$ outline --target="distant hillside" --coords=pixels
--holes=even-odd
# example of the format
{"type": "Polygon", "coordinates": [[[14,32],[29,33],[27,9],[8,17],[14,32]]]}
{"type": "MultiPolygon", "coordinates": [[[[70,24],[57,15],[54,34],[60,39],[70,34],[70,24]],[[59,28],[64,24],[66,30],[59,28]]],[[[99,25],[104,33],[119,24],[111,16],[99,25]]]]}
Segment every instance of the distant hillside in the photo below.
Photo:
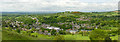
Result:
{"type": "Polygon", "coordinates": [[[120,10],[115,10],[117,11],[111,11],[114,12],[120,12],[120,10]]]}
{"type": "Polygon", "coordinates": [[[2,14],[49,14],[56,13],[58,12],[2,12],[2,14]]]}
{"type": "MultiPolygon", "coordinates": [[[[74,11],[69,12],[71,11],[66,11],[64,12],[2,12],[2,15],[7,14],[18,14],[16,15],[20,14],[18,15],[30,14],[47,14],[60,13],[102,13],[100,12],[86,12],[74,11]]],[[[117,11],[104,11],[107,12],[118,12],[120,10],[115,10],[117,11]]]]}

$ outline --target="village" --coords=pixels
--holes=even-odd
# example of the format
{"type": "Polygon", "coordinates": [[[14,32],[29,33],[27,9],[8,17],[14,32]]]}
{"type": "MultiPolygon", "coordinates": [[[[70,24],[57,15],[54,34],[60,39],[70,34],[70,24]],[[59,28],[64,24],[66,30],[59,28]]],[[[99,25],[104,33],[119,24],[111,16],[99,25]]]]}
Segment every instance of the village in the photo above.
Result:
{"type": "MultiPolygon", "coordinates": [[[[35,32],[36,34],[36,32],[40,34],[49,35],[51,35],[52,30],[55,30],[56,33],[59,33],[59,31],[63,31],[67,32],[71,34],[75,34],[80,32],[79,31],[83,32],[87,32],[92,31],[95,27],[97,30],[98,26],[91,26],[88,24],[78,24],[72,21],[72,22],[58,23],[56,24],[61,25],[68,24],[70,25],[65,25],[65,27],[67,27],[71,25],[72,25],[72,27],[68,29],[64,29],[59,27],[52,26],[48,24],[42,23],[40,23],[38,19],[35,17],[27,16],[30,18],[36,21],[36,22],[31,25],[25,24],[21,21],[17,21],[13,22],[10,23],[12,27],[14,30],[18,29],[22,31],[29,31],[33,29],[36,29],[30,32],[35,32]],[[46,30],[44,29],[48,29],[51,31],[46,30]],[[20,26],[21,25],[23,26],[20,26]],[[28,29],[28,27],[29,27],[29,28],[28,29]],[[43,29],[43,30],[42,31],[42,29],[43,29]]],[[[83,18],[78,18],[75,20],[87,21],[91,21],[88,19],[83,19],[86,17],[81,17],[83,18]]],[[[7,23],[11,22],[8,20],[9,21],[4,21],[7,23]]],[[[6,26],[6,28],[7,28],[7,27],[6,26]]]]}
{"type": "Polygon", "coordinates": [[[58,40],[64,38],[63,40],[91,40],[95,39],[93,40],[99,39],[101,40],[109,38],[113,39],[117,39],[114,37],[117,37],[118,31],[118,27],[119,27],[117,19],[117,16],[107,15],[105,14],[107,13],[112,14],[114,14],[112,13],[117,14],[113,12],[97,13],[99,14],[95,13],[81,12],[62,12],[58,13],[52,14],[48,15],[50,14],[39,15],[41,14],[37,15],[39,14],[35,15],[10,15],[12,16],[7,15],[3,15],[2,23],[3,31],[3,32],[7,32],[4,35],[4,36],[7,35],[9,36],[12,35],[17,37],[19,37],[15,35],[18,35],[23,36],[25,36],[21,38],[23,38],[27,36],[27,38],[31,37],[32,38],[39,39],[43,39],[52,40],[56,39],[58,40]],[[73,38],[75,39],[72,39],[73,38]]]}

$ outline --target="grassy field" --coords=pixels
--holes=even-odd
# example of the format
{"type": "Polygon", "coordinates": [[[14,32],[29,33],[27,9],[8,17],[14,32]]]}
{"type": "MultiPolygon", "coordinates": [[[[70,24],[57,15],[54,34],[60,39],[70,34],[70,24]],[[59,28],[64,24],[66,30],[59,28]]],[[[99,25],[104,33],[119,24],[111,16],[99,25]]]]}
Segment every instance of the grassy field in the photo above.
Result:
{"type": "MultiPolygon", "coordinates": [[[[3,35],[2,33],[3,37],[2,40],[54,40],[54,37],[56,36],[51,36],[39,34],[38,37],[33,37],[25,35],[20,34],[13,32],[11,32],[3,31],[3,35]]],[[[89,37],[87,36],[82,36],[81,34],[78,34],[74,35],[61,35],[65,37],[63,38],[66,40],[89,40],[89,37]]],[[[34,34],[35,34],[35,33],[34,32],[34,34]]],[[[36,34],[37,34],[37,33],[36,32],[36,34]]]]}
{"type": "Polygon", "coordinates": [[[2,41],[2,29],[0,27],[0,41],[2,41]]]}
{"type": "MultiPolygon", "coordinates": [[[[27,35],[19,34],[15,32],[11,32],[3,31],[3,32],[2,36],[3,34],[2,38],[3,36],[2,40],[54,40],[55,36],[43,35],[44,34],[33,33],[33,35],[38,35],[38,37],[32,37],[27,35]]],[[[88,36],[83,36],[80,34],[70,35],[72,34],[69,34],[65,35],[61,35],[63,36],[65,40],[90,40],[88,36]]],[[[110,37],[112,40],[118,40],[118,35],[110,37]]],[[[0,31],[0,36],[1,36],[1,32],[0,31]]],[[[120,35],[119,34],[119,36],[120,36],[120,35]]],[[[0,38],[1,40],[1,37],[0,38]]]]}
{"type": "Polygon", "coordinates": [[[90,40],[88,36],[83,36],[80,34],[77,34],[73,35],[63,35],[66,41],[67,40],[90,40]]]}
{"type": "Polygon", "coordinates": [[[118,40],[118,35],[110,37],[112,40],[118,40]]]}
{"type": "Polygon", "coordinates": [[[2,40],[36,40],[37,38],[32,37],[23,35],[13,32],[11,32],[3,31],[2,34],[2,40]]]}
{"type": "Polygon", "coordinates": [[[32,33],[32,35],[38,35],[37,39],[38,38],[41,40],[53,40],[55,36],[52,36],[40,34],[36,33],[32,33]]]}
{"type": "Polygon", "coordinates": [[[22,34],[19,34],[15,32],[11,31],[12,32],[8,31],[10,32],[6,31],[1,32],[3,33],[2,36],[3,34],[2,38],[3,36],[2,40],[53,40],[55,36],[51,36],[39,34],[37,33],[33,33],[33,35],[38,35],[38,37],[34,37],[22,34]]]}
{"type": "Polygon", "coordinates": [[[118,35],[118,41],[120,42],[120,35],[118,35]]]}

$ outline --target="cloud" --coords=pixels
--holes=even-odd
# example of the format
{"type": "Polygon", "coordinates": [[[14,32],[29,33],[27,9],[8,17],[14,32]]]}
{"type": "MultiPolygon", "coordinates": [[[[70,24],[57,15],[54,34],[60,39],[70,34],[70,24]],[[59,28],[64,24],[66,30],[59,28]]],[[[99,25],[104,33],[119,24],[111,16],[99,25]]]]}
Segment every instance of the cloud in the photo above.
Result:
{"type": "Polygon", "coordinates": [[[31,12],[32,10],[32,12],[37,11],[63,11],[67,10],[76,11],[105,11],[114,10],[118,9],[118,1],[120,0],[111,0],[107,1],[103,0],[104,1],[100,0],[102,1],[93,0],[95,1],[83,0],[0,0],[0,10],[5,11],[18,11],[16,12],[23,11],[27,11],[31,12]]]}

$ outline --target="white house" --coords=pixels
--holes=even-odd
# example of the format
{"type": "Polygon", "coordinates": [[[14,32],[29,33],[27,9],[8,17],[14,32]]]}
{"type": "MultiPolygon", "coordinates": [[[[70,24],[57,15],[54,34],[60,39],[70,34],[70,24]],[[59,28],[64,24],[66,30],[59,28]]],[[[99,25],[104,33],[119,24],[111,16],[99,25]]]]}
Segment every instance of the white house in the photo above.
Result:
{"type": "Polygon", "coordinates": [[[72,30],[68,31],[72,34],[75,34],[77,31],[72,30]]]}
{"type": "Polygon", "coordinates": [[[51,29],[60,30],[60,28],[56,27],[48,27],[46,28],[51,29]]]}
{"type": "Polygon", "coordinates": [[[41,28],[35,28],[39,30],[41,28]]]}

